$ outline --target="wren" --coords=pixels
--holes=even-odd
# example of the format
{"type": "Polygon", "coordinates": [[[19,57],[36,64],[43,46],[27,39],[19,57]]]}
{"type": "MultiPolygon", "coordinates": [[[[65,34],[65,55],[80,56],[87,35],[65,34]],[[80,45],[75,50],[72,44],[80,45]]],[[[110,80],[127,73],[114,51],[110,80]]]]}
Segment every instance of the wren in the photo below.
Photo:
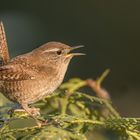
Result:
{"type": "Polygon", "coordinates": [[[37,108],[29,107],[29,105],[36,102],[40,100],[46,96],[53,93],[53,91],[57,89],[62,82],[64,78],[68,66],[70,61],[73,57],[74,56],[85,55],[82,53],[71,53],[72,50],[76,49],[81,47],[82,46],[71,47],[65,44],[58,42],[49,42],[39,47],[28,53],[21,55],[18,56],[10,60],[5,64],[1,66],[0,67],[0,92],[9,99],[14,102],[16,102],[21,105],[22,108],[31,116],[38,114],[39,114],[39,110],[37,108]]]}

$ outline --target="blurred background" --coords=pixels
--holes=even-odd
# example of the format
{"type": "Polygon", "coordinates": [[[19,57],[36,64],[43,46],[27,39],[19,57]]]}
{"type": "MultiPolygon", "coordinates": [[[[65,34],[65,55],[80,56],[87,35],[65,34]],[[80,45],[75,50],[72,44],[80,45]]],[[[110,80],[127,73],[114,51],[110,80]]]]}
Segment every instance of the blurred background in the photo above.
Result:
{"type": "Polygon", "coordinates": [[[140,95],[140,65],[139,63],[140,57],[140,1],[138,0],[130,1],[132,0],[119,0],[115,1],[109,0],[106,1],[102,0],[58,0],[42,0],[38,1],[33,0],[27,1],[11,0],[13,1],[3,0],[5,1],[0,0],[0,20],[3,21],[5,28],[11,57],[27,52],[49,41],[59,41],[67,44],[73,46],[82,44],[86,47],[80,50],[88,55],[74,59],[71,63],[66,76],[65,81],[73,77],[79,77],[83,79],[90,78],[97,78],[106,68],[110,68],[111,72],[102,85],[108,90],[117,109],[123,116],[136,117],[140,117],[140,101],[139,103],[140,95]]]}

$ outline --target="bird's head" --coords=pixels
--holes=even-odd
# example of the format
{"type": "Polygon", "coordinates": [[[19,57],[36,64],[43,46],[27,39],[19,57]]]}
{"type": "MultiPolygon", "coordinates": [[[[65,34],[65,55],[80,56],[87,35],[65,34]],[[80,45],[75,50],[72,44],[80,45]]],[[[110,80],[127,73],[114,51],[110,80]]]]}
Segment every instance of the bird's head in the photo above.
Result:
{"type": "Polygon", "coordinates": [[[45,44],[38,48],[34,50],[35,52],[39,53],[39,55],[42,59],[43,61],[42,62],[47,65],[60,68],[67,66],[72,58],[75,56],[86,55],[82,53],[72,53],[73,50],[83,47],[82,45],[77,46],[73,47],[71,47],[65,44],[58,42],[49,42],[45,44]]]}

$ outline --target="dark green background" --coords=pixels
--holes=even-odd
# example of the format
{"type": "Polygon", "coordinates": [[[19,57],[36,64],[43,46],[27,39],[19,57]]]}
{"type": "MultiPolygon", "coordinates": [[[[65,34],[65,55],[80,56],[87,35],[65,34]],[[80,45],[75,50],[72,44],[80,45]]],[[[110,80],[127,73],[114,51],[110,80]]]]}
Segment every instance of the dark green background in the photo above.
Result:
{"type": "Polygon", "coordinates": [[[140,66],[139,62],[140,58],[140,1],[138,0],[74,0],[25,0],[6,0],[4,1],[0,0],[0,18],[4,23],[8,41],[9,49],[12,57],[13,57],[19,54],[25,53],[49,41],[55,40],[56,41],[60,41],[73,46],[82,44],[86,47],[80,50],[86,53],[86,56],[73,59],[66,76],[66,79],[73,77],[89,78],[90,77],[96,78],[107,68],[112,69],[110,74],[103,84],[110,93],[116,106],[121,113],[126,116],[135,117],[140,115],[140,105],[139,101],[140,97],[140,66]]]}

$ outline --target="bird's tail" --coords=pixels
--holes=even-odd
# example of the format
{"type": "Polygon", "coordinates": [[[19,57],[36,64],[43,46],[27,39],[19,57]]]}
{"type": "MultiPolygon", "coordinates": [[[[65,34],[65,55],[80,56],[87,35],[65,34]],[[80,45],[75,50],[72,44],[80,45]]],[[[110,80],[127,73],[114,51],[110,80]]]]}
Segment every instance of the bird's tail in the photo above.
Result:
{"type": "Polygon", "coordinates": [[[1,61],[0,59],[0,65],[4,65],[5,64],[10,60],[8,48],[6,38],[4,27],[2,22],[0,22],[0,57],[1,61]]]}

